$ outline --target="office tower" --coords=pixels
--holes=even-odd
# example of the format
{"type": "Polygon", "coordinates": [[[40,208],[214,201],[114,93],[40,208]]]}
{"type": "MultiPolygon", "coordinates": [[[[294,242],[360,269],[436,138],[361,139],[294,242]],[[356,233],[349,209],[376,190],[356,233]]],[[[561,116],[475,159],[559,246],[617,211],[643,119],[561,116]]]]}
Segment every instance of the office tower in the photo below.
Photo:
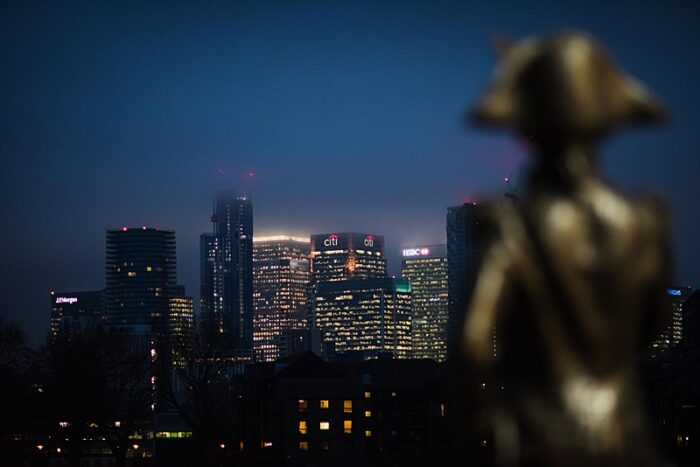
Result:
{"type": "Polygon", "coordinates": [[[324,349],[329,348],[324,344],[329,342],[324,335],[325,331],[316,321],[316,300],[320,286],[328,282],[341,281],[351,279],[383,278],[387,276],[387,266],[384,254],[384,237],[365,233],[329,233],[311,235],[311,273],[308,296],[309,301],[308,306],[309,324],[312,329],[316,329],[320,331],[324,349]]]}
{"type": "Polygon", "coordinates": [[[683,323],[682,346],[690,352],[696,351],[700,346],[700,291],[694,290],[687,299],[684,304],[682,323],[683,323]]]}
{"type": "Polygon", "coordinates": [[[104,314],[103,291],[61,292],[51,291],[51,327],[50,334],[52,339],[62,336],[67,337],[78,333],[97,329],[103,322],[104,314]]]}
{"type": "Polygon", "coordinates": [[[373,358],[384,352],[392,353],[395,358],[409,358],[411,349],[410,323],[411,319],[411,287],[407,280],[384,277],[325,281],[316,285],[315,308],[316,325],[321,332],[325,343],[333,346],[336,354],[360,352],[364,358],[373,358]]]}
{"type": "Polygon", "coordinates": [[[448,289],[448,270],[446,244],[439,245],[415,246],[402,248],[402,262],[401,277],[410,281],[411,287],[411,330],[412,358],[429,358],[438,361],[446,360],[447,352],[448,289]]]}
{"type": "Polygon", "coordinates": [[[211,219],[214,225],[214,233],[204,233],[200,238],[201,260],[201,309],[203,317],[209,325],[213,326],[229,340],[232,352],[253,353],[253,208],[249,198],[230,190],[217,192],[215,199],[214,213],[211,219]]]}
{"type": "Polygon", "coordinates": [[[651,358],[657,358],[665,351],[671,348],[680,342],[683,338],[684,333],[683,324],[683,319],[686,302],[693,292],[693,289],[689,287],[674,287],[666,290],[665,297],[670,303],[671,307],[671,313],[670,320],[664,331],[652,341],[650,352],[651,358]]]}
{"type": "Polygon", "coordinates": [[[273,361],[285,356],[281,353],[280,340],[284,331],[295,330],[305,331],[308,327],[306,314],[307,290],[309,279],[309,252],[310,244],[309,237],[280,236],[253,237],[253,303],[254,307],[253,344],[257,361],[273,361]]]}
{"type": "Polygon", "coordinates": [[[107,325],[111,328],[132,336],[141,336],[146,343],[154,337],[167,335],[170,306],[170,299],[175,295],[176,275],[176,258],[175,235],[173,231],[145,227],[137,228],[125,228],[107,231],[106,260],[106,281],[105,300],[107,325]]]}
{"type": "Polygon", "coordinates": [[[186,296],[184,285],[177,285],[174,289],[174,293],[169,301],[168,332],[173,350],[173,361],[177,363],[184,363],[186,356],[192,349],[194,333],[194,324],[193,301],[191,297],[186,296]]]}
{"type": "Polygon", "coordinates": [[[387,277],[386,261],[384,254],[384,237],[361,233],[333,233],[329,234],[311,235],[311,266],[312,282],[317,283],[355,278],[368,278],[387,277]]]}
{"type": "Polygon", "coordinates": [[[479,209],[476,203],[466,203],[461,206],[448,208],[446,227],[447,240],[448,284],[449,303],[448,312],[448,350],[454,348],[455,340],[458,334],[458,328],[462,322],[475,281],[484,241],[479,220],[479,209]]]}

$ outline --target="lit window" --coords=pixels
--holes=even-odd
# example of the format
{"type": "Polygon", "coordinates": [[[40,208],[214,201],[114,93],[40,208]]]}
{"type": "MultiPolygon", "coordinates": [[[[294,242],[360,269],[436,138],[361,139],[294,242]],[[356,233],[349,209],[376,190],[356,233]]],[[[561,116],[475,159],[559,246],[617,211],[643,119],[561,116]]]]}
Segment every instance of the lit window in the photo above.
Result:
{"type": "Polygon", "coordinates": [[[344,400],[343,403],[343,412],[346,413],[352,413],[352,400],[344,400]]]}
{"type": "Polygon", "coordinates": [[[147,272],[151,272],[152,271],[152,267],[151,266],[147,266],[146,269],[147,272]]]}
{"type": "Polygon", "coordinates": [[[299,421],[298,430],[300,435],[301,434],[307,434],[308,432],[307,422],[305,421],[299,421]]]}
{"type": "Polygon", "coordinates": [[[320,408],[323,409],[328,409],[329,407],[329,400],[320,400],[320,408]]]}
{"type": "Polygon", "coordinates": [[[370,410],[366,410],[364,413],[365,418],[370,418],[372,416],[372,412],[370,410]]]}
{"type": "Polygon", "coordinates": [[[372,436],[372,431],[370,430],[365,430],[365,437],[369,437],[368,438],[372,436]]]}
{"type": "Polygon", "coordinates": [[[352,421],[350,420],[345,420],[343,423],[343,429],[344,433],[348,434],[352,433],[352,421]]]}
{"type": "Polygon", "coordinates": [[[439,407],[439,413],[440,417],[445,417],[446,413],[446,405],[445,403],[441,403],[439,407]]]}
{"type": "Polygon", "coordinates": [[[323,431],[328,431],[330,428],[330,423],[327,421],[321,421],[319,424],[319,429],[323,431]]]}
{"type": "Polygon", "coordinates": [[[367,398],[371,398],[371,394],[372,395],[370,391],[365,391],[364,393],[364,397],[367,398]]]}
{"type": "Polygon", "coordinates": [[[299,399],[298,402],[298,411],[301,412],[306,412],[308,409],[308,404],[307,400],[301,399],[299,399]]]}
{"type": "Polygon", "coordinates": [[[132,277],[136,276],[136,272],[133,271],[129,271],[127,274],[128,277],[132,277]]]}
{"type": "Polygon", "coordinates": [[[396,397],[397,395],[398,394],[394,391],[391,392],[391,397],[396,397]]]}
{"type": "Polygon", "coordinates": [[[300,441],[299,444],[299,450],[302,451],[308,451],[308,441],[300,441]]]}

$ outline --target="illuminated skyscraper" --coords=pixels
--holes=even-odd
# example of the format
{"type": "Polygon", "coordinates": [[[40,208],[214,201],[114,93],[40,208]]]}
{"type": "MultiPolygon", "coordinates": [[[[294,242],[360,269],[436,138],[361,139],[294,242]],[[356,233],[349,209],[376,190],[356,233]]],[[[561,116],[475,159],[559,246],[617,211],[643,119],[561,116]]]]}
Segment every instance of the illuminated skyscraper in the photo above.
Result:
{"type": "Polygon", "coordinates": [[[61,292],[51,291],[51,338],[54,339],[61,335],[68,336],[88,330],[94,330],[104,323],[104,312],[103,291],[67,292],[61,292]]]}
{"type": "Polygon", "coordinates": [[[257,361],[274,361],[281,357],[280,340],[284,331],[293,330],[304,330],[308,327],[306,314],[307,290],[309,279],[309,252],[310,244],[309,237],[270,236],[253,238],[253,286],[254,322],[253,343],[257,361]]]}
{"type": "Polygon", "coordinates": [[[360,233],[330,233],[330,234],[311,235],[311,264],[312,282],[317,283],[355,278],[371,278],[386,277],[387,273],[384,251],[384,237],[360,233]]]}
{"type": "Polygon", "coordinates": [[[651,348],[651,354],[652,358],[656,358],[661,355],[664,351],[676,345],[682,340],[684,335],[683,322],[684,309],[686,302],[693,292],[693,289],[689,287],[674,287],[666,290],[666,298],[670,301],[672,310],[671,319],[663,333],[658,336],[652,341],[651,348]]]}
{"type": "Polygon", "coordinates": [[[407,280],[385,277],[381,278],[337,280],[322,282],[316,285],[316,325],[322,333],[324,342],[333,347],[336,354],[352,352],[361,352],[365,358],[375,358],[379,353],[390,352],[396,358],[409,358],[411,351],[410,325],[411,321],[411,287],[407,280]]]}
{"type": "Polygon", "coordinates": [[[106,274],[105,302],[107,326],[126,334],[147,338],[167,334],[170,300],[176,293],[176,258],[175,235],[173,231],[145,227],[139,228],[125,228],[107,231],[106,274]]]}
{"type": "Polygon", "coordinates": [[[446,360],[447,351],[448,291],[448,270],[446,244],[425,246],[407,247],[402,250],[402,278],[409,280],[411,285],[411,330],[412,352],[413,358],[429,358],[438,361],[446,360]]]}
{"type": "Polygon", "coordinates": [[[175,294],[170,299],[169,303],[168,332],[173,350],[173,359],[177,362],[183,362],[186,354],[192,349],[194,328],[193,298],[185,296],[185,286],[179,285],[175,289],[175,294]]]}
{"type": "Polygon", "coordinates": [[[124,228],[107,232],[106,279],[105,299],[106,325],[112,329],[132,337],[134,344],[143,349],[166,348],[171,352],[170,358],[178,358],[177,354],[188,347],[192,330],[192,299],[185,296],[184,286],[176,285],[176,256],[175,235],[173,231],[146,227],[136,228],[124,228]]]}
{"type": "Polygon", "coordinates": [[[452,348],[457,334],[457,329],[463,318],[475,281],[478,264],[482,253],[483,235],[479,221],[479,210],[476,203],[466,203],[461,206],[448,208],[446,227],[447,243],[448,278],[449,300],[448,325],[448,348],[452,348]]]}
{"type": "Polygon", "coordinates": [[[249,198],[230,190],[218,192],[215,199],[214,214],[211,219],[214,224],[214,232],[202,234],[200,241],[201,263],[201,310],[204,319],[227,337],[234,351],[253,353],[253,208],[249,198]]]}

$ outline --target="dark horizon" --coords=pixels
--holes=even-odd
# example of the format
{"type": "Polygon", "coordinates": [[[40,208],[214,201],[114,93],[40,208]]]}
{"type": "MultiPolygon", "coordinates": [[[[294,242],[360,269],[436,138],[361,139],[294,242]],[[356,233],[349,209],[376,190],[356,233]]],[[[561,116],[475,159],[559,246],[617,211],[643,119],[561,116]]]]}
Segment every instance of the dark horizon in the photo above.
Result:
{"type": "Polygon", "coordinates": [[[0,95],[3,117],[0,121],[0,149],[4,164],[0,184],[3,200],[1,233],[3,318],[19,323],[36,347],[49,329],[50,290],[88,290],[104,288],[105,230],[126,225],[159,227],[176,231],[179,281],[196,300],[199,296],[199,234],[211,231],[212,200],[217,188],[231,188],[252,193],[256,234],[358,231],[385,236],[390,274],[398,274],[402,245],[444,243],[446,207],[485,196],[502,196],[507,175],[517,184],[526,150],[514,136],[464,127],[461,116],[487,81],[496,61],[489,43],[500,32],[520,38],[570,27],[587,31],[606,45],[620,66],[648,86],[667,106],[672,120],[665,126],[621,131],[599,148],[605,177],[623,190],[659,193],[669,205],[674,216],[677,281],[683,285],[700,283],[700,217],[695,214],[700,195],[697,127],[700,120],[700,98],[693,87],[700,81],[700,63],[694,59],[700,38],[698,5],[688,1],[669,4],[588,2],[568,5],[555,2],[344,2],[211,2],[205,6],[74,2],[66,5],[28,2],[3,6],[0,18],[0,95]]]}

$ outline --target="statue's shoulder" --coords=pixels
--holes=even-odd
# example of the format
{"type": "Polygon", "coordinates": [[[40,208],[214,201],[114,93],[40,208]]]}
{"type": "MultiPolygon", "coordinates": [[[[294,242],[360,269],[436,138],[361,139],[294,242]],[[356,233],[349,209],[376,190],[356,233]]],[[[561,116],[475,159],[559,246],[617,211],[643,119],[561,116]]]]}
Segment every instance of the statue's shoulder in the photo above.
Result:
{"type": "Polygon", "coordinates": [[[671,220],[668,208],[664,202],[658,197],[651,195],[634,196],[630,201],[636,215],[639,226],[644,231],[651,234],[655,234],[666,237],[671,228],[671,220]]]}

